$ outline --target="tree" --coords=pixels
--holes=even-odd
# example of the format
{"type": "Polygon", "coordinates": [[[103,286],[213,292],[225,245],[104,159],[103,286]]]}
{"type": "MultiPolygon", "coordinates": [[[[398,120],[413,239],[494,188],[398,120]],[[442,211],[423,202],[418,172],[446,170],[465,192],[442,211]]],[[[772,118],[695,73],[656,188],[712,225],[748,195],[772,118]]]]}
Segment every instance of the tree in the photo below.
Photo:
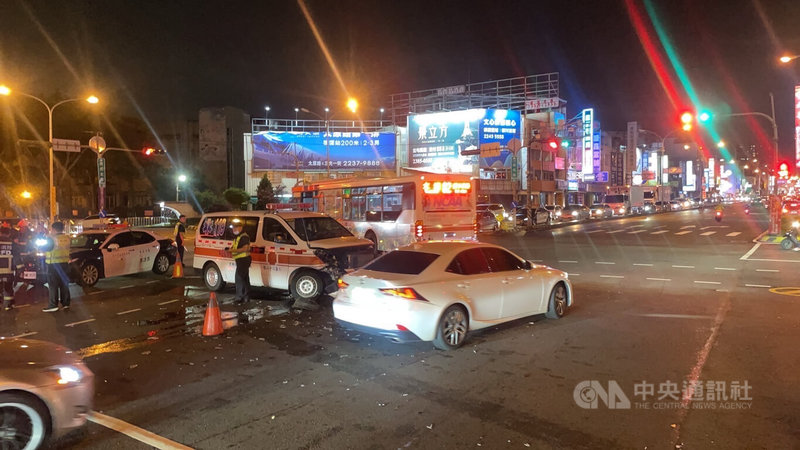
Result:
{"type": "Polygon", "coordinates": [[[219,195],[214,192],[210,190],[197,190],[193,192],[198,203],[204,212],[208,212],[216,206],[222,204],[224,201],[219,195]]]}
{"type": "Polygon", "coordinates": [[[244,204],[249,201],[250,197],[249,193],[241,188],[232,187],[227,189],[223,192],[223,196],[226,201],[230,204],[233,209],[237,210],[241,210],[244,204]]]}
{"type": "Polygon", "coordinates": [[[257,196],[258,200],[256,204],[255,209],[261,210],[266,209],[267,204],[275,202],[275,193],[272,185],[267,175],[268,174],[264,174],[257,188],[257,196]]]}

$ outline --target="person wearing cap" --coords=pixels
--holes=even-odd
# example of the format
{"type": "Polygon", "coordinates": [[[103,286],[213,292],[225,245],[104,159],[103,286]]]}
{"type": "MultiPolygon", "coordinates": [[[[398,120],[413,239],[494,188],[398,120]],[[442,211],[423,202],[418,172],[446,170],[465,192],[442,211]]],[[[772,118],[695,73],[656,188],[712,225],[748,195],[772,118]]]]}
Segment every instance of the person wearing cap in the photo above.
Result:
{"type": "Polygon", "coordinates": [[[243,223],[239,220],[235,220],[232,226],[232,230],[235,237],[229,251],[236,264],[235,279],[235,286],[236,290],[235,303],[240,304],[250,301],[250,283],[249,272],[251,263],[250,248],[250,239],[246,232],[243,231],[243,223]]]}
{"type": "Polygon", "coordinates": [[[0,230],[0,291],[2,291],[2,305],[6,311],[11,310],[14,305],[14,295],[15,273],[13,261],[13,242],[10,233],[10,227],[2,227],[0,230]]]}
{"type": "Polygon", "coordinates": [[[51,227],[51,234],[48,245],[49,249],[46,253],[46,260],[48,271],[49,306],[41,311],[46,312],[55,312],[59,310],[59,302],[65,310],[70,309],[70,299],[68,269],[68,264],[70,253],[70,237],[64,234],[64,224],[61,222],[54,222],[51,227]]]}

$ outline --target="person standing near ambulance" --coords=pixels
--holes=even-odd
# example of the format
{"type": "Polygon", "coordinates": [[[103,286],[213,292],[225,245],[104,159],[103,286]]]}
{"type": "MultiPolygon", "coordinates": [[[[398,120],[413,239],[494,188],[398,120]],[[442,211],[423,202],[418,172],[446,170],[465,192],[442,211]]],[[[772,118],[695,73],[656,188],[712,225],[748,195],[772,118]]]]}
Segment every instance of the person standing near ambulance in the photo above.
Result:
{"type": "Polygon", "coordinates": [[[175,236],[174,239],[177,246],[180,263],[183,264],[184,253],[185,251],[185,247],[184,243],[186,230],[185,226],[186,222],[186,215],[181,214],[175,227],[174,232],[175,236]]]}
{"type": "Polygon", "coordinates": [[[235,279],[236,294],[235,299],[235,303],[242,304],[250,301],[250,283],[249,272],[251,264],[250,247],[251,242],[249,236],[243,230],[243,223],[239,220],[235,220],[232,226],[232,230],[235,237],[229,251],[236,264],[235,279]]]}
{"type": "Polygon", "coordinates": [[[10,235],[10,228],[4,227],[0,229],[0,291],[2,291],[2,305],[6,311],[11,310],[14,304],[15,269],[13,261],[13,241],[10,235]]]}
{"type": "Polygon", "coordinates": [[[68,265],[70,253],[70,236],[63,234],[64,226],[63,222],[54,222],[51,228],[51,234],[48,245],[49,250],[46,253],[46,259],[48,274],[49,306],[41,311],[46,312],[55,312],[59,310],[59,302],[65,310],[70,309],[70,299],[68,269],[68,265]]]}

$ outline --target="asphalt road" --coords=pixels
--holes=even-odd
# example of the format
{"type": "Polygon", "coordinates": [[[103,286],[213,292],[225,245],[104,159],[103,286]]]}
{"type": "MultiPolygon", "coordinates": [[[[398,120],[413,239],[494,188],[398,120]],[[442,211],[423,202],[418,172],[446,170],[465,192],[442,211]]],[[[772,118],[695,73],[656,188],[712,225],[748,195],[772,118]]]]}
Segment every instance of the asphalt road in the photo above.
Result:
{"type": "MultiPolygon", "coordinates": [[[[189,446],[199,448],[561,448],[793,448],[800,442],[800,358],[795,346],[800,339],[799,254],[751,242],[767,225],[764,211],[745,216],[740,206],[731,206],[721,224],[713,221],[713,211],[690,211],[592,222],[524,232],[480,235],[481,240],[500,244],[523,256],[569,272],[575,288],[575,305],[561,321],[538,316],[473,334],[461,350],[438,352],[425,343],[399,345],[337,327],[327,301],[315,312],[288,310],[280,294],[258,289],[255,303],[246,307],[234,307],[230,290],[219,297],[230,318],[223,336],[208,339],[198,335],[208,295],[196,274],[180,281],[150,274],[104,280],[87,292],[73,285],[73,310],[54,314],[41,313],[47,290],[31,290],[19,296],[20,309],[0,313],[0,336],[29,335],[80,349],[97,378],[96,410],[189,446]],[[694,401],[684,401],[680,391],[684,382],[699,382],[694,401]]],[[[57,448],[148,448],[131,438],[92,423],[86,429],[55,444],[57,448]]]]}

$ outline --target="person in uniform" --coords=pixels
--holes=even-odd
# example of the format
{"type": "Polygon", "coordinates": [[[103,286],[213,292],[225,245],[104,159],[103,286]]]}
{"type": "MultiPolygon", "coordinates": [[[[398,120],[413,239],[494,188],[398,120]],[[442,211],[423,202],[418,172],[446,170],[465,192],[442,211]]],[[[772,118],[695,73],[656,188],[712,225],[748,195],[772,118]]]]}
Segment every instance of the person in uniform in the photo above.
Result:
{"type": "Polygon", "coordinates": [[[49,249],[46,253],[46,259],[48,274],[49,304],[47,308],[43,309],[43,312],[54,312],[59,310],[59,302],[65,310],[70,308],[70,300],[68,269],[68,264],[70,253],[70,237],[64,234],[64,224],[61,222],[52,223],[49,249]]]}
{"type": "Polygon", "coordinates": [[[180,262],[183,264],[184,253],[185,249],[184,241],[186,230],[185,226],[186,222],[186,215],[181,214],[177,223],[174,231],[175,235],[174,239],[176,243],[180,262]]]}
{"type": "Polygon", "coordinates": [[[2,305],[6,311],[11,310],[14,304],[15,269],[13,259],[13,241],[10,235],[10,227],[2,227],[0,230],[0,291],[2,291],[2,305]]]}
{"type": "Polygon", "coordinates": [[[234,221],[232,229],[235,237],[230,248],[230,253],[236,264],[235,279],[235,286],[236,290],[235,303],[240,304],[250,301],[250,283],[249,272],[251,264],[250,247],[250,239],[246,232],[243,231],[243,223],[240,221],[234,221]]]}

